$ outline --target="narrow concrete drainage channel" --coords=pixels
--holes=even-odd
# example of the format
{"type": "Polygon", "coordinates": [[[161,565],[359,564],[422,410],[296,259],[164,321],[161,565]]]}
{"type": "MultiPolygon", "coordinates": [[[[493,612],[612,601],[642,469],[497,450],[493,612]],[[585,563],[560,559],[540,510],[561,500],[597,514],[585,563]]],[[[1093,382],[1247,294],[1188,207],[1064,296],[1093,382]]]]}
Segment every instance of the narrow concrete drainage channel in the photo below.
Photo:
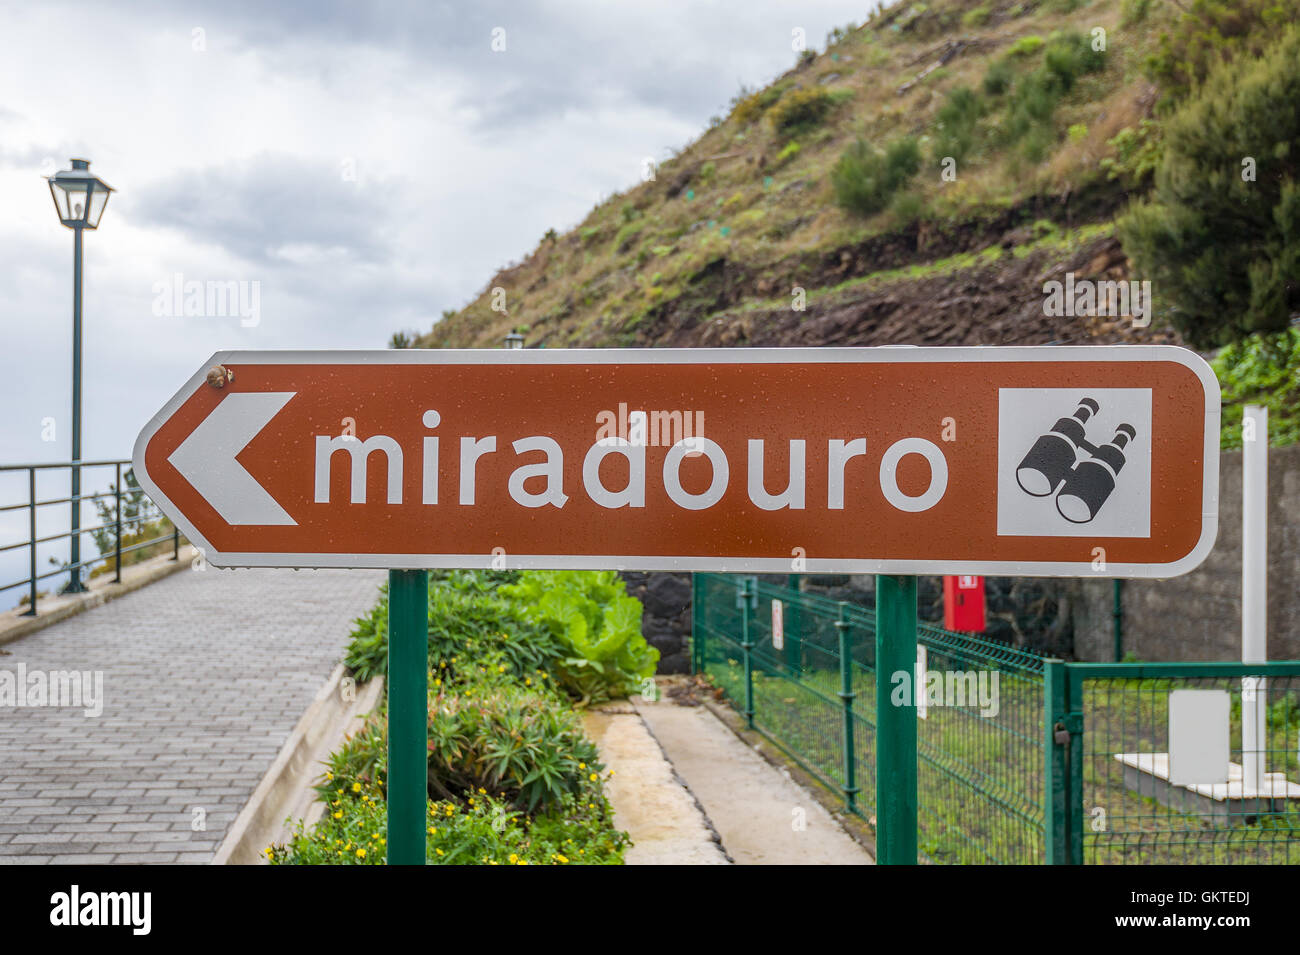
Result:
{"type": "Polygon", "coordinates": [[[849,834],[815,796],[749,746],[705,705],[682,705],[665,696],[658,702],[623,702],[587,713],[584,720],[608,767],[616,771],[608,787],[617,826],[629,832],[635,844],[626,857],[627,864],[783,864],[836,865],[873,864],[872,856],[849,834]]]}

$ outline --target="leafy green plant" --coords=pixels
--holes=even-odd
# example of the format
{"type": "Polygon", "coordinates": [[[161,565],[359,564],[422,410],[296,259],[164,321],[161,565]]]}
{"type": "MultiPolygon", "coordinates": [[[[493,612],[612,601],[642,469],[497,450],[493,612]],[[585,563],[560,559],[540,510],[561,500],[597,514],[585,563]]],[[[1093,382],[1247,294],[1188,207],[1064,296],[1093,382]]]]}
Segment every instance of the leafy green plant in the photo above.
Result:
{"type": "Polygon", "coordinates": [[[1158,124],[1154,120],[1142,119],[1137,127],[1127,127],[1119,131],[1108,143],[1117,153],[1114,157],[1104,157],[1099,164],[1110,179],[1118,180],[1130,190],[1135,191],[1147,186],[1159,164],[1164,151],[1158,124]]]}
{"type": "Polygon", "coordinates": [[[1300,442],[1300,328],[1292,327],[1274,336],[1256,335],[1221,350],[1211,363],[1221,384],[1223,405],[1221,444],[1224,449],[1240,448],[1242,443],[1242,424],[1240,410],[1245,404],[1261,404],[1269,409],[1269,441],[1271,446],[1282,446],[1300,442]]]}
{"type": "Polygon", "coordinates": [[[548,629],[563,651],[550,665],[558,685],[585,704],[635,692],[641,682],[654,676],[660,653],[647,644],[641,632],[642,603],[626,594],[625,584],[614,571],[531,571],[522,573],[518,582],[500,587],[501,595],[516,602],[523,617],[548,629]]]}
{"type": "Polygon", "coordinates": [[[921,167],[920,147],[915,139],[903,138],[890,144],[884,153],[880,153],[864,140],[859,139],[848,147],[831,171],[831,180],[836,202],[847,211],[859,215],[870,215],[885,208],[892,196],[912,178],[921,167]]]}

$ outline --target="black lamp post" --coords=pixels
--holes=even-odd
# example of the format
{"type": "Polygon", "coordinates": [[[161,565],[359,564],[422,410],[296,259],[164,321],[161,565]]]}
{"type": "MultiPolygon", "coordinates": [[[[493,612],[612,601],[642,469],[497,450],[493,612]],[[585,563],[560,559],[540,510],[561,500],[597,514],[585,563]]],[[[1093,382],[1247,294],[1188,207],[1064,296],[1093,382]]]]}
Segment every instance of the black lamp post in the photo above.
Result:
{"type": "Polygon", "coordinates": [[[51,194],[61,223],[74,231],[73,345],[71,537],[71,578],[65,592],[78,593],[85,589],[81,582],[80,551],[81,370],[82,339],[81,328],[82,254],[82,230],[97,228],[113,189],[89,171],[89,160],[71,159],[71,169],[59,172],[48,178],[51,194]]]}
{"type": "Polygon", "coordinates": [[[504,347],[511,350],[524,348],[524,336],[517,331],[513,330],[505,336],[504,343],[504,347]]]}

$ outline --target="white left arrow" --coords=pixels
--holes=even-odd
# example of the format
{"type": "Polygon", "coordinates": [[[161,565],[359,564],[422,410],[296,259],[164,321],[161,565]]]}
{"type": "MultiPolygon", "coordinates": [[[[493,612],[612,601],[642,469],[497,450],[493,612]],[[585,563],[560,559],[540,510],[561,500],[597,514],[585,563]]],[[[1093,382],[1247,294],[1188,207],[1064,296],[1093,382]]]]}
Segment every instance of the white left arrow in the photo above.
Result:
{"type": "Polygon", "coordinates": [[[172,454],[168,460],[229,525],[293,525],[297,523],[235,458],[296,393],[266,393],[232,393],[222,400],[172,454]]]}

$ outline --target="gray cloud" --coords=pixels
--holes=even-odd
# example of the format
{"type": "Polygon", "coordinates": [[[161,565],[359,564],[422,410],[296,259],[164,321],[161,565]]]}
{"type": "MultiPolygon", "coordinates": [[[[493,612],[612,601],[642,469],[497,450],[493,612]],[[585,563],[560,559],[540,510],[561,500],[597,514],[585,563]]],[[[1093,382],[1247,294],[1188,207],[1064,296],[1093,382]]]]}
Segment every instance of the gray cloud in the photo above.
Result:
{"type": "Polygon", "coordinates": [[[181,171],[151,187],[137,202],[133,211],[141,223],[174,228],[216,244],[253,263],[283,263],[292,248],[343,252],[356,261],[375,263],[387,259],[392,252],[384,227],[383,211],[396,192],[394,185],[343,181],[338,165],[308,161],[283,155],[263,154],[251,160],[181,171]]]}

